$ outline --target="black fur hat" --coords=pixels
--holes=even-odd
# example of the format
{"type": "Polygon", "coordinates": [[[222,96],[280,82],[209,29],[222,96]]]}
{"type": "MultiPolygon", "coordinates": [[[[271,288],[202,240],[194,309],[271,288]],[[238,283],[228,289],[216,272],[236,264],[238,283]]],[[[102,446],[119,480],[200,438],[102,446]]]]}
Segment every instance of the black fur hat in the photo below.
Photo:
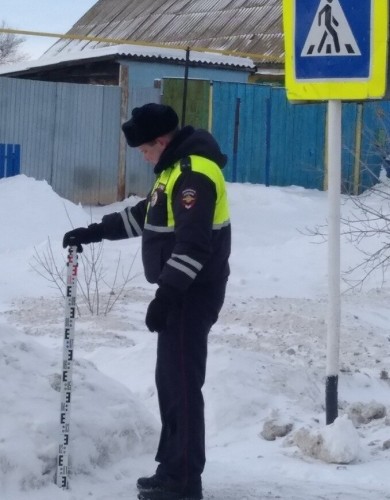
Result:
{"type": "Polygon", "coordinates": [[[150,103],[132,110],[132,118],[121,126],[125,135],[127,142],[130,147],[137,147],[143,144],[151,141],[176,129],[178,125],[179,120],[175,111],[169,106],[154,103],[150,103]]]}

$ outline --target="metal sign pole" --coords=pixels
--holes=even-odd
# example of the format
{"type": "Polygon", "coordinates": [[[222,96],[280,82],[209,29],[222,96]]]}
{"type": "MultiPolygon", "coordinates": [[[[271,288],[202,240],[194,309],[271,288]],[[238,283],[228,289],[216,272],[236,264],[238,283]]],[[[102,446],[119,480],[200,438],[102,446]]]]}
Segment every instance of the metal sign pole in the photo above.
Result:
{"type": "Polygon", "coordinates": [[[328,101],[327,151],[328,169],[328,193],[329,201],[328,280],[329,294],[326,381],[326,420],[329,425],[338,417],[337,398],[339,363],[340,320],[340,218],[341,176],[341,101],[359,101],[383,97],[386,89],[386,76],[389,30],[389,0],[359,0],[358,10],[355,2],[344,0],[283,0],[283,15],[285,50],[285,81],[288,99],[292,102],[313,101],[328,101]]]}
{"type": "Polygon", "coordinates": [[[68,250],[67,275],[66,288],[65,313],[65,324],[63,346],[63,357],[61,379],[61,398],[60,421],[60,438],[58,455],[56,483],[61,488],[68,489],[69,485],[69,475],[70,471],[69,456],[70,418],[72,382],[73,358],[74,332],[76,307],[77,273],[78,261],[77,250],[77,246],[70,246],[68,250]]]}
{"type": "Polygon", "coordinates": [[[338,396],[337,392],[338,384],[339,358],[340,326],[340,227],[341,169],[341,147],[342,125],[342,103],[338,100],[329,100],[328,105],[327,142],[328,154],[328,226],[329,230],[328,241],[328,288],[329,292],[328,305],[327,357],[326,376],[326,423],[331,425],[338,415],[338,396]]]}

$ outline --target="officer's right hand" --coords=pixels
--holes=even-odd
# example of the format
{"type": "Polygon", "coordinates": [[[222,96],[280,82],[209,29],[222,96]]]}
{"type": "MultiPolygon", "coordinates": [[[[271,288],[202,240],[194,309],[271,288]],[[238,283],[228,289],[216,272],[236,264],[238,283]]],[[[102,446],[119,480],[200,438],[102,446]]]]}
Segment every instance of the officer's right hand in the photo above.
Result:
{"type": "Polygon", "coordinates": [[[150,303],[147,310],[145,321],[146,325],[151,332],[156,332],[160,333],[166,329],[168,316],[174,308],[180,307],[182,300],[182,292],[181,292],[172,286],[161,284],[157,290],[155,297],[150,303]]]}
{"type": "Polygon", "coordinates": [[[102,241],[103,237],[102,224],[95,224],[97,223],[89,225],[87,228],[82,227],[74,229],[66,233],[63,238],[63,248],[70,246],[77,246],[77,252],[81,253],[83,250],[82,244],[88,244],[94,242],[98,242],[102,241]]]}

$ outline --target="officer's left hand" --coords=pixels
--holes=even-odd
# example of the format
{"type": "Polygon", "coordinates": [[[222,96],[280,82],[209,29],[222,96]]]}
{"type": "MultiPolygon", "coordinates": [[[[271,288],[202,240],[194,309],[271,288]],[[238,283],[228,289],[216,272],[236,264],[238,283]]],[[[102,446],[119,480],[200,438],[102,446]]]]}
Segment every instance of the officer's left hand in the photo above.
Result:
{"type": "Polygon", "coordinates": [[[168,314],[175,307],[177,307],[180,301],[180,292],[169,285],[162,285],[157,289],[155,298],[150,303],[147,310],[145,321],[146,325],[151,332],[160,332],[166,329],[168,314]]]}

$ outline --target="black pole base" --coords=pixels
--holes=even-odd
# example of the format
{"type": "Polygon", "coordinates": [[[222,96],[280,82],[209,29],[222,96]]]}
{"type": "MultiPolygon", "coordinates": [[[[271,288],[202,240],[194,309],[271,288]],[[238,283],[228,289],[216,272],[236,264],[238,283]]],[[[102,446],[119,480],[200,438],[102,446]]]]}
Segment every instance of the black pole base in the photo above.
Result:
{"type": "Polygon", "coordinates": [[[326,380],[326,425],[332,424],[338,416],[338,376],[328,376],[326,380]]]}

